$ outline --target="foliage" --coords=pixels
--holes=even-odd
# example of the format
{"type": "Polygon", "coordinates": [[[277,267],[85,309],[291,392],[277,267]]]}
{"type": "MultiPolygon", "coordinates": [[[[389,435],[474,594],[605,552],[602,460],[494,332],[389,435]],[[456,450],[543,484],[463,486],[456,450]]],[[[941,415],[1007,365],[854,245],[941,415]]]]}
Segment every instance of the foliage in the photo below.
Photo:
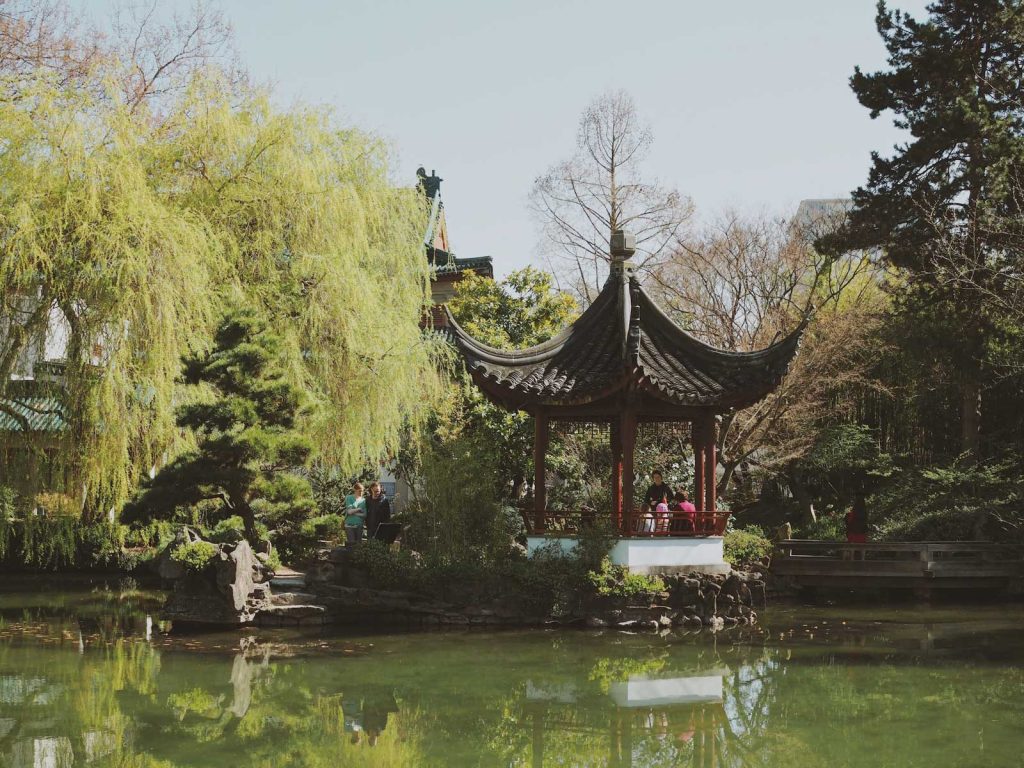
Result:
{"type": "Polygon", "coordinates": [[[889,55],[887,70],[865,74],[858,67],[850,81],[854,93],[873,118],[891,111],[898,126],[909,130],[909,140],[887,156],[875,153],[866,185],[853,192],[853,208],[844,229],[822,241],[824,248],[836,254],[853,248],[879,248],[891,264],[910,276],[901,286],[903,299],[915,305],[934,307],[951,320],[957,332],[942,340],[957,355],[961,422],[960,449],[980,459],[981,397],[989,377],[988,340],[1006,306],[1019,305],[1023,202],[1020,181],[1024,165],[1024,104],[1019,97],[1024,81],[1019,62],[1024,58],[1024,27],[1016,3],[940,0],[927,6],[928,17],[920,21],[879,3],[876,26],[889,55]]]}
{"type": "Polygon", "coordinates": [[[302,405],[302,392],[283,375],[280,360],[280,341],[256,311],[239,309],[227,314],[218,328],[212,352],[185,360],[185,378],[191,385],[204,384],[214,396],[180,406],[177,424],[194,432],[198,447],[179,456],[145,484],[142,495],[124,510],[124,519],[176,518],[181,511],[208,499],[221,502],[215,514],[227,517],[241,517],[245,536],[253,546],[261,539],[256,521],[293,528],[314,509],[308,482],[290,471],[306,462],[312,447],[296,426],[302,405]]]}
{"type": "Polygon", "coordinates": [[[843,514],[835,512],[818,516],[816,520],[810,520],[794,532],[794,538],[827,541],[845,541],[847,537],[845,518],[843,514]]]}
{"type": "Polygon", "coordinates": [[[211,38],[199,33],[182,41],[188,54],[159,72],[175,78],[173,84],[147,77],[142,91],[120,92],[119,85],[136,81],[152,62],[143,42],[154,40],[151,31],[128,46],[133,56],[96,56],[72,78],[27,63],[15,98],[0,99],[0,131],[6,144],[0,162],[0,210],[4,211],[0,252],[0,324],[15,329],[0,341],[0,391],[24,348],[58,313],[67,333],[67,410],[73,417],[57,451],[74,489],[85,487],[87,515],[99,515],[128,496],[141,476],[181,442],[173,420],[180,358],[207,345],[219,309],[228,301],[253,305],[266,313],[281,336],[285,372],[315,406],[302,416],[303,426],[325,457],[346,467],[396,451],[408,425],[421,423],[441,385],[436,370],[438,345],[418,327],[428,298],[428,266],[422,252],[423,203],[416,190],[397,190],[389,179],[388,149],[376,137],[338,123],[325,111],[301,106],[285,112],[273,107],[271,95],[218,68],[188,45],[211,38]]]}
{"type": "Polygon", "coordinates": [[[337,542],[344,538],[344,516],[339,514],[326,514],[306,519],[297,527],[292,526],[283,531],[279,531],[275,539],[275,552],[279,552],[288,563],[294,565],[311,561],[321,541],[337,542]]]}
{"type": "Polygon", "coordinates": [[[727,531],[723,540],[724,558],[731,566],[740,567],[762,562],[771,556],[773,547],[772,543],[758,526],[751,525],[744,528],[727,531]]]}
{"type": "Polygon", "coordinates": [[[14,490],[4,485],[0,485],[0,561],[5,560],[11,547],[13,531],[12,523],[14,518],[17,496],[14,490]]]}
{"type": "Polygon", "coordinates": [[[188,570],[195,572],[200,572],[209,564],[219,551],[217,545],[207,541],[200,540],[191,542],[183,543],[171,552],[171,559],[182,564],[188,570]]]}
{"type": "Polygon", "coordinates": [[[425,583],[435,580],[425,576],[419,568],[419,564],[408,550],[394,550],[388,545],[376,540],[370,539],[355,548],[351,561],[353,566],[363,569],[368,575],[373,584],[383,589],[410,588],[423,587],[425,583]]]}
{"type": "Polygon", "coordinates": [[[869,521],[877,521],[878,535],[885,540],[960,540],[983,539],[1006,542],[1024,542],[1024,515],[1021,511],[1021,503],[1024,498],[1024,484],[1019,473],[1020,461],[1018,457],[1009,456],[989,465],[975,466],[964,457],[948,465],[907,471],[870,498],[868,507],[869,521]]]}
{"type": "Polygon", "coordinates": [[[590,582],[599,595],[607,597],[619,597],[627,599],[640,600],[649,599],[665,590],[665,584],[660,578],[639,573],[630,572],[626,567],[613,565],[606,556],[601,562],[600,568],[595,571],[589,571],[587,575],[590,582]]]}
{"type": "Polygon", "coordinates": [[[496,480],[502,473],[491,441],[481,432],[468,429],[445,439],[437,438],[422,447],[416,488],[402,521],[405,525],[403,538],[412,548],[443,561],[472,561],[486,562],[505,555],[522,527],[518,513],[505,504],[501,488],[496,480]]]}
{"type": "MultiPolygon", "coordinates": [[[[572,296],[556,289],[551,274],[530,267],[512,272],[500,281],[469,273],[455,285],[455,295],[449,303],[450,310],[464,329],[480,341],[492,346],[509,349],[519,349],[540,343],[552,337],[573,321],[578,310],[572,296]]],[[[439,437],[465,430],[481,433],[493,447],[501,477],[509,483],[514,498],[531,470],[533,421],[526,413],[505,410],[491,402],[464,376],[458,389],[451,392],[456,401],[439,427],[439,437]]]]}
{"type": "Polygon", "coordinates": [[[55,569],[74,564],[77,547],[76,534],[77,520],[71,516],[48,517],[28,515],[21,522],[21,558],[26,566],[43,569],[55,569]]]}
{"type": "Polygon", "coordinates": [[[0,564],[43,571],[66,570],[111,570],[129,571],[137,565],[141,555],[126,550],[129,530],[125,525],[103,521],[93,522],[69,516],[44,516],[30,514],[15,518],[13,506],[9,516],[0,515],[0,564]]]}

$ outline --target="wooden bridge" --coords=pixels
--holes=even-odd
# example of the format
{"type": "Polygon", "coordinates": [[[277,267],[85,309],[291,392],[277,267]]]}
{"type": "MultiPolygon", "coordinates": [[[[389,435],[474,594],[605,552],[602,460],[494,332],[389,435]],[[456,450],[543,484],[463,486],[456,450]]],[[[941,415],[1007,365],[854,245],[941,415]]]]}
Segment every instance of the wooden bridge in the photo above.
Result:
{"type": "Polygon", "coordinates": [[[776,545],[771,565],[771,573],[802,589],[870,590],[875,589],[909,589],[922,598],[930,597],[933,590],[1004,590],[1022,571],[1021,554],[1010,548],[986,542],[883,542],[859,544],[840,542],[804,540],[783,540],[776,545]]]}

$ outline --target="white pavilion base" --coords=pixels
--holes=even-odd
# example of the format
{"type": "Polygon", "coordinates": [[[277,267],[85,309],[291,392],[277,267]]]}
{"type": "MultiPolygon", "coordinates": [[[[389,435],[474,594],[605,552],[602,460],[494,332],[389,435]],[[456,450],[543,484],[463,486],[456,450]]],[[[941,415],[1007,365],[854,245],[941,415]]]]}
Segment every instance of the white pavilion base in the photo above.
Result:
{"type": "MultiPolygon", "coordinates": [[[[632,572],[652,574],[666,574],[695,572],[708,573],[727,573],[730,569],[723,556],[723,537],[670,538],[666,537],[624,538],[616,540],[609,554],[612,563],[626,567],[632,572]]],[[[530,556],[540,547],[554,542],[565,552],[573,551],[577,544],[576,536],[528,536],[527,549],[530,556]]]]}

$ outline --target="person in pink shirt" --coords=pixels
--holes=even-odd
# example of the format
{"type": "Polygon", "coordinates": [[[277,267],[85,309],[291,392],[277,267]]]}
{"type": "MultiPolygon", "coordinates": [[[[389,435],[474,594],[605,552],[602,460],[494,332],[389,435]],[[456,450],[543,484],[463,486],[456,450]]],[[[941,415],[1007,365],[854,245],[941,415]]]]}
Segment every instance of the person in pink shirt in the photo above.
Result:
{"type": "Polygon", "coordinates": [[[683,513],[686,517],[677,516],[672,525],[673,532],[680,532],[685,531],[688,526],[691,531],[696,532],[696,506],[689,500],[688,491],[681,487],[675,493],[672,507],[673,511],[683,513]],[[687,519],[689,524],[687,527],[687,519]]]}

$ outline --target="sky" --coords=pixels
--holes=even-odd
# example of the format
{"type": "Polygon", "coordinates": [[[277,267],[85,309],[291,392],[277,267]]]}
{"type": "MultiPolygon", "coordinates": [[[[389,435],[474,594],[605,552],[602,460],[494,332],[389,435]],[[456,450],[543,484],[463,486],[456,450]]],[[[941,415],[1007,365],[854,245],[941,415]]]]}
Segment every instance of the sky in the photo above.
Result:
{"type": "MultiPolygon", "coordinates": [[[[884,67],[886,54],[874,26],[875,0],[663,0],[515,0],[420,0],[224,0],[218,4],[232,23],[241,60],[258,81],[269,83],[282,106],[300,102],[332,105],[341,121],[378,133],[394,147],[394,181],[412,185],[419,165],[441,176],[450,237],[455,252],[461,257],[492,256],[498,275],[531,263],[546,265],[538,250],[538,227],[527,203],[535,177],[574,152],[578,118],[589,101],[607,89],[626,89],[634,98],[641,116],[653,129],[654,143],[645,167],[650,177],[691,197],[702,219],[710,219],[727,207],[747,213],[788,214],[804,198],[843,197],[866,180],[872,149],[887,153],[901,137],[886,115],[873,121],[848,88],[855,64],[868,71],[884,67]]],[[[895,0],[891,4],[921,17],[925,0],[895,0]]],[[[102,17],[110,0],[80,0],[87,13],[102,17]]],[[[161,10],[190,7],[193,0],[161,0],[161,10]]]]}

